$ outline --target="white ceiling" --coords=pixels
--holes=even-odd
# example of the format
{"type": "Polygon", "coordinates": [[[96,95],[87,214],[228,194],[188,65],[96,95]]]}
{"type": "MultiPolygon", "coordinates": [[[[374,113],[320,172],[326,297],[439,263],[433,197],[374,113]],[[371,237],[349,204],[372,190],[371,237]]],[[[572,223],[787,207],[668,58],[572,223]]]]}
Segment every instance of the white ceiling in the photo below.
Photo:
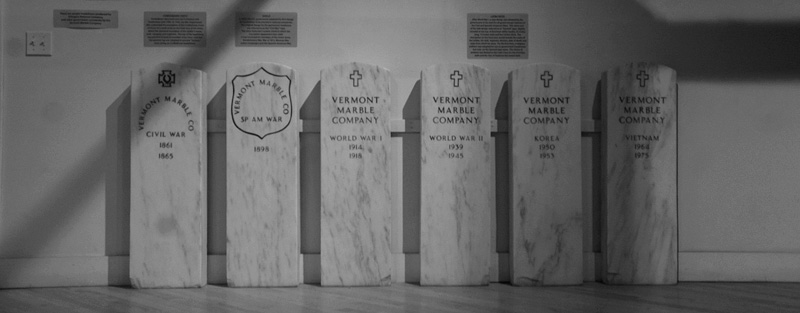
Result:
{"type": "Polygon", "coordinates": [[[800,1],[796,0],[637,0],[643,7],[652,13],[654,17],[670,22],[687,23],[745,22],[750,23],[789,23],[800,22],[800,1]]]}

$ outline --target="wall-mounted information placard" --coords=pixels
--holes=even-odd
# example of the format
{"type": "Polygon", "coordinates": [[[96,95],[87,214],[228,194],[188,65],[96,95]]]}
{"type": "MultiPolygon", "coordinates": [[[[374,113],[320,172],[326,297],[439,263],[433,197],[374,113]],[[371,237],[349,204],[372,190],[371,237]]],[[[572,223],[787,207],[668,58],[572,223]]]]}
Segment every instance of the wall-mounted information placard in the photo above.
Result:
{"type": "Polygon", "coordinates": [[[483,14],[473,13],[468,15],[468,59],[528,59],[528,14],[483,14]]]}
{"type": "Polygon", "coordinates": [[[269,47],[297,47],[297,12],[236,12],[235,32],[236,36],[236,46],[269,47]]]}
{"type": "Polygon", "coordinates": [[[144,47],[206,47],[206,12],[144,12],[144,47]]]}
{"type": "Polygon", "coordinates": [[[54,27],[59,28],[88,29],[118,28],[118,11],[82,10],[53,10],[53,21],[54,27]]]}

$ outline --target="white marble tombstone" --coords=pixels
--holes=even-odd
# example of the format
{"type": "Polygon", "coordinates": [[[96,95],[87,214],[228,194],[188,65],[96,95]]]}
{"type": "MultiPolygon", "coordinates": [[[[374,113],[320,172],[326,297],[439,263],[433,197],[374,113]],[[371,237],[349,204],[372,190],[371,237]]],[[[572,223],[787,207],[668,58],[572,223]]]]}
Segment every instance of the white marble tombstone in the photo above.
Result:
{"type": "Polygon", "coordinates": [[[267,287],[296,286],[299,282],[299,219],[298,215],[299,167],[298,89],[295,71],[289,67],[272,63],[251,63],[229,69],[227,73],[227,123],[227,275],[228,285],[235,287],[267,287]]]}
{"type": "Polygon", "coordinates": [[[491,224],[491,192],[493,160],[493,151],[490,139],[492,113],[491,98],[491,78],[487,69],[468,64],[442,64],[428,67],[421,74],[421,218],[420,281],[422,285],[485,285],[489,283],[491,224]]]}
{"type": "Polygon", "coordinates": [[[326,286],[372,286],[387,285],[391,284],[392,262],[390,247],[391,188],[390,169],[390,133],[389,128],[393,100],[392,81],[389,71],[377,66],[360,63],[345,63],[321,70],[321,197],[321,285],[326,286]]]}
{"type": "Polygon", "coordinates": [[[611,284],[677,284],[677,230],[676,157],[677,118],[676,111],[676,71],[664,66],[645,63],[633,63],[609,70],[603,76],[603,152],[604,156],[603,171],[606,180],[602,215],[604,229],[602,239],[603,261],[603,282],[611,284]]]}
{"type": "Polygon", "coordinates": [[[569,285],[581,284],[583,279],[583,247],[581,171],[581,125],[580,76],[576,69],[561,64],[535,64],[520,68],[509,73],[510,174],[511,184],[511,224],[510,265],[511,283],[518,286],[569,285]]]}
{"type": "Polygon", "coordinates": [[[206,285],[206,238],[207,234],[206,185],[207,172],[206,153],[206,74],[202,71],[165,63],[152,68],[132,72],[131,101],[131,164],[130,277],[132,285],[136,288],[199,287],[206,285]]]}

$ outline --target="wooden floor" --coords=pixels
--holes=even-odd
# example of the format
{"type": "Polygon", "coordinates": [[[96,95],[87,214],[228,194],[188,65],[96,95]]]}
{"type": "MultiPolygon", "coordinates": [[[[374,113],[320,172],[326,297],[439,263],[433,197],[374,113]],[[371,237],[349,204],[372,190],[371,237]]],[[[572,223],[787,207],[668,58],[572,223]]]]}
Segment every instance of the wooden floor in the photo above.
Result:
{"type": "Polygon", "coordinates": [[[595,283],[589,283],[582,286],[566,287],[523,288],[500,284],[493,284],[487,287],[422,287],[411,284],[396,284],[390,287],[360,288],[325,288],[313,285],[302,285],[296,288],[275,288],[271,289],[249,288],[241,289],[210,285],[200,289],[174,289],[138,290],[122,287],[49,288],[0,290],[0,312],[235,312],[480,312],[721,312],[800,312],[800,284],[776,283],[682,283],[676,286],[611,286],[595,283]]]}

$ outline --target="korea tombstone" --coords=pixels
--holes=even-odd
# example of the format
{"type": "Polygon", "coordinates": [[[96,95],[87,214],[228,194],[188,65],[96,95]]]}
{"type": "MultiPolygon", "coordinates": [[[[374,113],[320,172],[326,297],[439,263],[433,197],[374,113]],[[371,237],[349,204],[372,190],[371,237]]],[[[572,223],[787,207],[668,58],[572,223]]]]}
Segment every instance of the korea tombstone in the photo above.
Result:
{"type": "Polygon", "coordinates": [[[206,285],[206,235],[207,231],[206,188],[207,169],[206,156],[206,74],[202,71],[165,63],[152,68],[132,72],[131,99],[131,172],[130,279],[135,288],[198,287],[206,285]]]}
{"type": "Polygon", "coordinates": [[[511,283],[515,285],[568,285],[581,284],[583,280],[583,230],[582,225],[580,80],[579,71],[570,67],[557,64],[534,64],[513,71],[509,74],[510,96],[510,131],[511,225],[511,283]]]}
{"type": "Polygon", "coordinates": [[[252,63],[229,69],[227,73],[228,118],[227,125],[227,277],[229,286],[240,287],[263,287],[296,286],[299,282],[299,220],[298,216],[299,134],[296,97],[298,93],[294,69],[273,63],[252,63]]]}
{"type": "Polygon", "coordinates": [[[490,249],[490,205],[492,177],[492,146],[490,142],[491,120],[491,78],[487,69],[467,64],[444,64],[431,66],[422,72],[421,111],[421,219],[420,280],[422,285],[486,285],[489,281],[490,249]]]}
{"type": "Polygon", "coordinates": [[[345,63],[321,70],[321,153],[322,157],[321,258],[321,285],[326,286],[370,286],[387,285],[391,284],[392,261],[389,243],[391,215],[390,142],[389,122],[392,108],[392,82],[390,74],[385,68],[359,63],[345,63]]]}
{"type": "Polygon", "coordinates": [[[605,156],[603,172],[607,182],[605,187],[602,216],[605,230],[603,234],[603,281],[610,284],[677,284],[677,249],[676,138],[677,134],[676,95],[676,72],[668,67],[645,63],[634,63],[612,69],[605,73],[603,81],[604,100],[603,119],[604,129],[602,146],[605,156]]]}

